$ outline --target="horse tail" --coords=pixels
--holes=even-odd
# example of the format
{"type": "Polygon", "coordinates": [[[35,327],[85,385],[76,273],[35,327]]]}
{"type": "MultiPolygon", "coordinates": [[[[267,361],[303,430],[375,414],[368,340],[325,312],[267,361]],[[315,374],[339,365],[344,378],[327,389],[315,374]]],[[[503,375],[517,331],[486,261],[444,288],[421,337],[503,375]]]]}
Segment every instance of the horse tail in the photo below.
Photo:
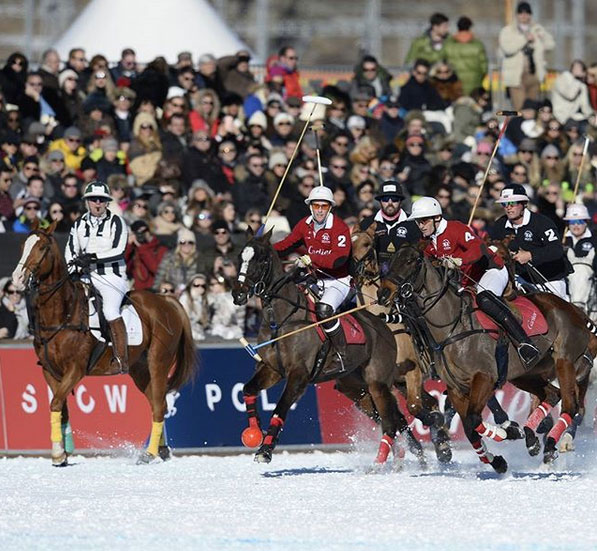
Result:
{"type": "Polygon", "coordinates": [[[195,353],[195,348],[190,321],[181,304],[177,302],[177,306],[182,322],[182,334],[181,334],[176,355],[176,367],[172,376],[168,381],[168,391],[179,389],[195,377],[199,362],[198,358],[195,353]]]}

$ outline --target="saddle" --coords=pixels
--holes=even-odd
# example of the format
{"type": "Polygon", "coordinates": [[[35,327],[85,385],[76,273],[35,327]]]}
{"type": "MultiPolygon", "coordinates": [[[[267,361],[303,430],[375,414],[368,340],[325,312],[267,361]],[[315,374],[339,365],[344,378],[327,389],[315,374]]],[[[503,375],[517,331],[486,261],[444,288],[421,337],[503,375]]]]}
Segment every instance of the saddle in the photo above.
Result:
{"type": "MultiPolygon", "coordinates": [[[[537,306],[526,297],[518,296],[513,300],[507,300],[506,303],[520,323],[527,336],[531,337],[544,334],[548,332],[548,327],[544,316],[537,306]]],[[[483,329],[488,330],[490,335],[493,339],[498,340],[501,328],[486,314],[477,307],[476,299],[473,295],[473,303],[477,320],[483,329]]]]}
{"type": "MultiPolygon", "coordinates": [[[[366,344],[366,336],[358,320],[352,314],[348,314],[339,318],[342,329],[343,329],[347,345],[361,345],[366,344]]],[[[318,321],[316,316],[314,307],[315,303],[311,295],[307,295],[309,317],[314,323],[318,321]]],[[[321,326],[317,326],[316,328],[318,335],[322,342],[327,341],[326,336],[321,326]]],[[[348,309],[346,306],[350,303],[348,297],[336,312],[336,314],[348,309]]]]}

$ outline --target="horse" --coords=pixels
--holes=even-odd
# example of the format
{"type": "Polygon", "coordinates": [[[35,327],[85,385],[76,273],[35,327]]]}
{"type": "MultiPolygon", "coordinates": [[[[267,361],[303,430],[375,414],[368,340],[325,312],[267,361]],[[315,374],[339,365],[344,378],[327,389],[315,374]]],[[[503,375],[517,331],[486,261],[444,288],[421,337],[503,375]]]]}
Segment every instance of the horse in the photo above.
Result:
{"type": "Polygon", "coordinates": [[[462,296],[450,285],[448,269],[436,269],[423,253],[423,244],[418,246],[405,245],[397,251],[382,282],[378,296],[383,304],[398,300],[402,312],[425,321],[429,336],[442,360],[436,368],[448,387],[448,395],[462,419],[465,434],[482,462],[491,465],[499,474],[507,471],[507,463],[503,457],[489,453],[481,436],[486,436],[497,441],[525,437],[528,451],[532,455],[539,453],[540,445],[534,430],[548,412],[562,398],[562,407],[560,417],[545,440],[543,460],[546,464],[552,463],[558,455],[556,445],[562,434],[583,406],[593,359],[597,354],[597,328],[573,305],[550,293],[535,293],[527,296],[547,320],[547,334],[532,338],[534,343],[540,350],[542,356],[529,370],[524,366],[511,342],[507,347],[511,359],[506,379],[519,388],[538,396],[542,402],[527,420],[523,431],[504,429],[483,421],[481,412],[495,388],[498,378],[496,362],[496,341],[488,336],[475,317],[471,296],[462,296]]]}
{"type": "Polygon", "coordinates": [[[595,282],[593,267],[593,258],[595,254],[594,248],[586,257],[576,257],[572,250],[568,251],[568,257],[573,267],[574,271],[567,276],[571,302],[584,310],[593,321],[597,321],[597,312],[595,282]]]}
{"type": "MultiPolygon", "coordinates": [[[[88,320],[88,294],[84,283],[72,279],[61,251],[53,234],[56,222],[43,231],[36,223],[24,243],[21,257],[12,275],[13,284],[25,289],[34,338],[34,348],[53,396],[50,403],[52,458],[53,466],[66,466],[73,450],[66,397],[86,375],[99,376],[110,374],[111,350],[107,345],[101,350],[101,344],[90,332],[88,320]]],[[[195,350],[189,318],[177,300],[147,291],[132,291],[127,298],[133,304],[141,320],[143,331],[143,339],[140,345],[129,346],[130,374],[135,384],[148,400],[152,411],[152,427],[148,446],[138,459],[137,464],[150,463],[158,457],[166,461],[170,456],[163,430],[167,393],[180,388],[194,377],[196,370],[195,350]]]]}
{"type": "MultiPolygon", "coordinates": [[[[395,461],[400,455],[395,437],[398,430],[407,436],[410,449],[422,463],[424,459],[421,445],[414,439],[405,419],[399,410],[391,389],[395,376],[395,363],[396,351],[394,338],[382,320],[367,311],[359,311],[354,316],[363,330],[366,340],[360,352],[348,353],[348,357],[358,357],[351,369],[343,370],[335,367],[334,355],[329,353],[321,370],[314,367],[318,351],[322,344],[315,328],[308,329],[263,348],[257,361],[255,373],[242,389],[248,414],[249,428],[260,435],[254,447],[260,446],[255,455],[255,462],[269,463],[290,408],[302,395],[309,384],[335,379],[337,389],[355,403],[359,409],[381,424],[382,434],[375,465],[383,465],[392,449],[395,461]],[[272,415],[269,427],[264,436],[256,409],[257,396],[261,390],[270,388],[282,379],[286,380],[285,387],[272,415]]],[[[253,293],[262,300],[264,314],[258,337],[260,341],[287,333],[295,329],[312,325],[314,312],[313,304],[293,280],[295,273],[285,273],[277,253],[269,242],[271,230],[264,235],[250,238],[240,254],[240,269],[233,287],[234,304],[243,305],[253,293]]]]}
{"type": "MultiPolygon", "coordinates": [[[[430,428],[430,435],[439,463],[448,463],[452,457],[448,427],[441,412],[437,400],[424,389],[423,378],[428,375],[425,362],[415,348],[412,337],[408,334],[403,324],[391,324],[390,328],[395,337],[397,352],[396,363],[398,367],[397,376],[394,385],[405,398],[409,413],[430,428]]],[[[358,291],[358,299],[363,304],[371,304],[369,311],[375,314],[383,314],[387,309],[377,304],[376,293],[379,287],[380,271],[375,248],[375,233],[377,229],[377,222],[373,222],[366,230],[354,229],[351,238],[353,275],[358,291]]]]}

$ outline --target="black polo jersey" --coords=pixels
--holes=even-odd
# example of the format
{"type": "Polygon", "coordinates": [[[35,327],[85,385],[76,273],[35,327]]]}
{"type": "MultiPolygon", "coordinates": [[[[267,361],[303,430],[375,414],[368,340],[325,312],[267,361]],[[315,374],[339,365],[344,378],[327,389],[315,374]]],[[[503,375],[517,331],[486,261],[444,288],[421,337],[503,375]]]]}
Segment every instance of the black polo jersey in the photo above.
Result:
{"type": "Polygon", "coordinates": [[[565,240],[564,245],[567,251],[567,258],[573,265],[578,262],[586,262],[591,263],[594,272],[597,272],[597,254],[595,254],[595,249],[597,249],[597,238],[588,229],[574,245],[572,236],[568,235],[565,240]]]}
{"type": "Polygon", "coordinates": [[[375,246],[379,265],[387,264],[401,245],[405,243],[416,243],[422,238],[422,234],[414,221],[407,221],[407,214],[401,210],[400,215],[397,220],[390,222],[384,220],[381,211],[372,216],[367,217],[362,220],[360,224],[361,230],[366,230],[373,222],[377,222],[377,226],[375,234],[375,246]]]}
{"type": "MultiPolygon", "coordinates": [[[[497,220],[491,232],[491,238],[501,240],[510,235],[516,236],[510,243],[509,247],[511,251],[516,252],[520,249],[530,252],[532,256],[531,264],[549,281],[562,280],[569,272],[569,264],[566,260],[560,236],[554,223],[546,216],[531,212],[525,209],[523,223],[520,227],[514,228],[505,215],[497,220]]],[[[537,279],[527,265],[515,263],[516,274],[528,281],[536,281],[537,279]]]]}

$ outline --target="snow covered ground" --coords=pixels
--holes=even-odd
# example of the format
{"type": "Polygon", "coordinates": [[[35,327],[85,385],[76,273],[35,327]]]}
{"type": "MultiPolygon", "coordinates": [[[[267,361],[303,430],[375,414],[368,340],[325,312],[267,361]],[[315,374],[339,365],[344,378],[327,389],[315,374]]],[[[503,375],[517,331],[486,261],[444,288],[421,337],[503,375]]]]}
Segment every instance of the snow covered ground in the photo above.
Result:
{"type": "Polygon", "coordinates": [[[359,444],[350,452],[290,453],[278,450],[269,466],[254,463],[251,455],[177,457],[166,463],[137,467],[132,449],[109,457],[72,457],[73,467],[54,469],[47,458],[0,459],[0,543],[3,549],[184,549],[242,551],[371,550],[558,550],[597,549],[597,464],[593,437],[580,435],[576,454],[560,457],[552,471],[542,470],[539,458],[528,458],[522,442],[490,444],[490,449],[502,453],[510,462],[510,472],[500,477],[478,462],[469,448],[457,449],[453,467],[441,471],[428,449],[429,468],[422,472],[409,454],[402,472],[368,473],[368,468],[374,456],[374,444],[359,444]]]}

